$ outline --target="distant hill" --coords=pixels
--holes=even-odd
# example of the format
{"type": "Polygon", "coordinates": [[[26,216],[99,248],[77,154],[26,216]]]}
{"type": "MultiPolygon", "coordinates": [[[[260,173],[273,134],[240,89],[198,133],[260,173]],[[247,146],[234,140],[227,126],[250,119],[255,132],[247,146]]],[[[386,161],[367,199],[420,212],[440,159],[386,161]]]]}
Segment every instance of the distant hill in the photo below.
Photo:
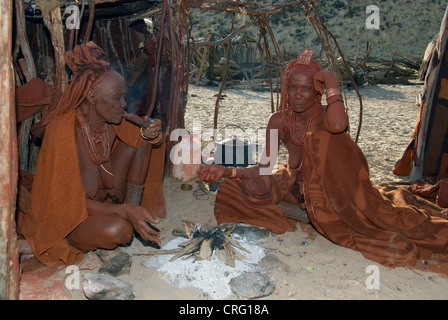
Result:
{"type": "MultiPolygon", "coordinates": [[[[330,0],[328,1],[316,1],[319,12],[325,21],[330,32],[332,32],[348,57],[353,59],[360,46],[360,57],[364,55],[367,42],[372,45],[371,57],[390,58],[394,49],[417,57],[422,57],[427,45],[439,31],[441,22],[448,4],[446,0],[364,0],[356,1],[330,0]],[[379,29],[367,29],[366,20],[372,13],[366,13],[366,8],[372,5],[376,6],[379,10],[379,29]]],[[[275,34],[276,39],[280,47],[289,53],[298,53],[305,47],[310,47],[316,50],[320,49],[320,43],[310,22],[306,20],[305,13],[301,6],[296,6],[289,10],[285,10],[270,17],[269,22],[275,34]]],[[[191,10],[195,33],[199,35],[204,32],[206,24],[210,22],[209,31],[218,36],[224,36],[229,32],[231,21],[231,14],[224,12],[217,12],[209,10],[199,10],[191,10]]],[[[254,38],[258,39],[258,28],[250,27],[243,32],[254,38]]],[[[236,26],[240,26],[244,22],[241,16],[236,26]]]]}

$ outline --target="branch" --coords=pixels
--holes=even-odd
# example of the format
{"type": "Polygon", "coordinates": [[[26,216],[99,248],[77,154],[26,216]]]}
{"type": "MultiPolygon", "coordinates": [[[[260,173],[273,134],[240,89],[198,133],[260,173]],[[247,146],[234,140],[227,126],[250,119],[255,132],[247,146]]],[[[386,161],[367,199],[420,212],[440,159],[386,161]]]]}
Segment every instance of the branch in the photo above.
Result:
{"type": "Polygon", "coordinates": [[[251,22],[249,23],[241,26],[234,30],[224,38],[216,41],[202,42],[195,42],[193,43],[193,47],[208,46],[218,46],[231,41],[231,40],[243,30],[252,26],[256,23],[252,22],[251,22]]]}

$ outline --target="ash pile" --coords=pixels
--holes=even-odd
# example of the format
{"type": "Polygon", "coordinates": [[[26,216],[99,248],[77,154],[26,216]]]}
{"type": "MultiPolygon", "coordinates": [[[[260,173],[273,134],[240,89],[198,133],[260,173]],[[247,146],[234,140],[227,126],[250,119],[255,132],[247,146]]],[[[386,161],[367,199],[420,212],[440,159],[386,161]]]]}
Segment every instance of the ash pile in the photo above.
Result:
{"type": "Polygon", "coordinates": [[[186,235],[177,229],[179,236],[169,242],[155,255],[142,261],[142,265],[148,268],[152,268],[163,274],[163,278],[172,286],[179,288],[195,287],[203,291],[206,298],[215,299],[228,299],[234,294],[241,298],[251,299],[268,295],[275,291],[275,287],[271,279],[259,270],[258,263],[265,255],[264,249],[255,242],[269,235],[270,231],[257,227],[238,224],[229,224],[211,228],[196,223],[193,233],[189,233],[189,228],[185,224],[186,235]],[[255,285],[247,285],[253,281],[255,285]],[[185,235],[190,239],[185,241],[185,235]]]}

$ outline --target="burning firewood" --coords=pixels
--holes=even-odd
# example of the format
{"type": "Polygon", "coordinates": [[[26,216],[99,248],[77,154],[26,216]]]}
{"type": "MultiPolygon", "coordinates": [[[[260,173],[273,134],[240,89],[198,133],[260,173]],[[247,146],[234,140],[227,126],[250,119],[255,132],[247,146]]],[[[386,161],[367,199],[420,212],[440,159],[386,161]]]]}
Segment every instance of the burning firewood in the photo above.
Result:
{"type": "Polygon", "coordinates": [[[175,254],[169,261],[171,262],[181,257],[187,258],[194,257],[194,261],[206,260],[210,260],[214,252],[217,258],[228,266],[235,267],[235,259],[246,260],[247,258],[236,249],[249,253],[251,253],[232,238],[234,230],[234,226],[228,225],[221,227],[211,227],[200,224],[193,224],[192,222],[184,221],[185,232],[179,229],[173,230],[173,234],[188,238],[189,240],[178,245],[179,248],[168,250],[161,250],[135,254],[139,255],[175,254]],[[191,234],[190,229],[195,229],[191,234]]]}
{"type": "Polygon", "coordinates": [[[204,230],[198,227],[193,234],[190,240],[180,244],[179,245],[182,249],[169,260],[173,261],[181,257],[188,258],[194,256],[194,261],[205,260],[210,260],[214,251],[218,259],[226,264],[226,265],[234,267],[235,265],[235,259],[246,260],[246,257],[234,248],[237,248],[245,252],[250,253],[248,250],[243,247],[236,241],[232,239],[233,227],[222,230],[220,227],[215,227],[210,230],[204,230]]]}

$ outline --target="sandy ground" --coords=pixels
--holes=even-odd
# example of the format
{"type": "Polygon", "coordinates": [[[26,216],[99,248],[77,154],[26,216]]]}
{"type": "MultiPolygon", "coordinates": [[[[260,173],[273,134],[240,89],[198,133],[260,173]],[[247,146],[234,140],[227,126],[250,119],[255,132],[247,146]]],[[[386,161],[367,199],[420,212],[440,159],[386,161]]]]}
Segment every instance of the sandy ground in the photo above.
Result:
{"type": "MultiPolygon", "coordinates": [[[[294,300],[307,299],[447,299],[448,278],[426,270],[424,262],[419,263],[418,268],[404,267],[388,268],[365,258],[358,252],[334,244],[315,232],[309,225],[298,224],[298,230],[280,235],[272,235],[250,244],[261,248],[264,256],[257,262],[238,262],[236,268],[246,265],[267,275],[275,285],[275,291],[262,299],[294,300]],[[373,275],[378,276],[375,281],[371,279],[373,275]]],[[[363,99],[363,118],[359,144],[366,156],[371,169],[371,179],[373,183],[401,180],[391,172],[394,163],[402,154],[409,141],[414,129],[419,109],[416,103],[416,97],[421,92],[422,84],[416,82],[411,85],[390,85],[366,86],[360,89],[363,99]]],[[[224,286],[228,286],[228,278],[218,270],[212,273],[196,262],[197,269],[184,276],[179,268],[178,275],[186,279],[173,280],[166,271],[160,271],[160,266],[146,267],[141,263],[148,259],[163,259],[159,256],[137,255],[146,252],[152,252],[156,250],[143,245],[136,238],[129,247],[118,249],[134,254],[130,274],[118,277],[132,284],[136,295],[135,299],[176,299],[199,300],[216,299],[216,293],[210,292],[208,288],[211,280],[217,281],[222,280],[224,286]],[[199,276],[209,281],[202,285],[194,285],[192,278],[199,276]]],[[[176,237],[172,233],[173,229],[182,229],[184,220],[216,226],[213,214],[214,194],[206,194],[202,197],[195,197],[194,190],[207,188],[199,180],[189,182],[194,188],[190,191],[181,190],[181,182],[170,177],[165,179],[164,186],[168,215],[159,225],[163,231],[162,238],[163,246],[176,237]]],[[[245,130],[252,128],[256,130],[265,126],[270,113],[270,93],[230,89],[223,92],[226,96],[220,103],[218,129],[230,124],[241,126],[245,130]]],[[[186,127],[191,130],[195,121],[201,121],[202,129],[213,128],[213,115],[218,88],[190,86],[186,117],[186,127]]],[[[354,137],[358,126],[359,102],[354,91],[346,90],[352,133],[354,137]]],[[[217,299],[239,299],[237,295],[228,290],[217,299]]],[[[73,299],[86,299],[81,290],[71,290],[73,299]]],[[[165,262],[172,267],[176,271],[181,262],[165,262]]],[[[98,270],[83,270],[82,273],[94,273],[98,270]]],[[[210,264],[217,263],[212,261],[204,261],[210,264]]]]}

